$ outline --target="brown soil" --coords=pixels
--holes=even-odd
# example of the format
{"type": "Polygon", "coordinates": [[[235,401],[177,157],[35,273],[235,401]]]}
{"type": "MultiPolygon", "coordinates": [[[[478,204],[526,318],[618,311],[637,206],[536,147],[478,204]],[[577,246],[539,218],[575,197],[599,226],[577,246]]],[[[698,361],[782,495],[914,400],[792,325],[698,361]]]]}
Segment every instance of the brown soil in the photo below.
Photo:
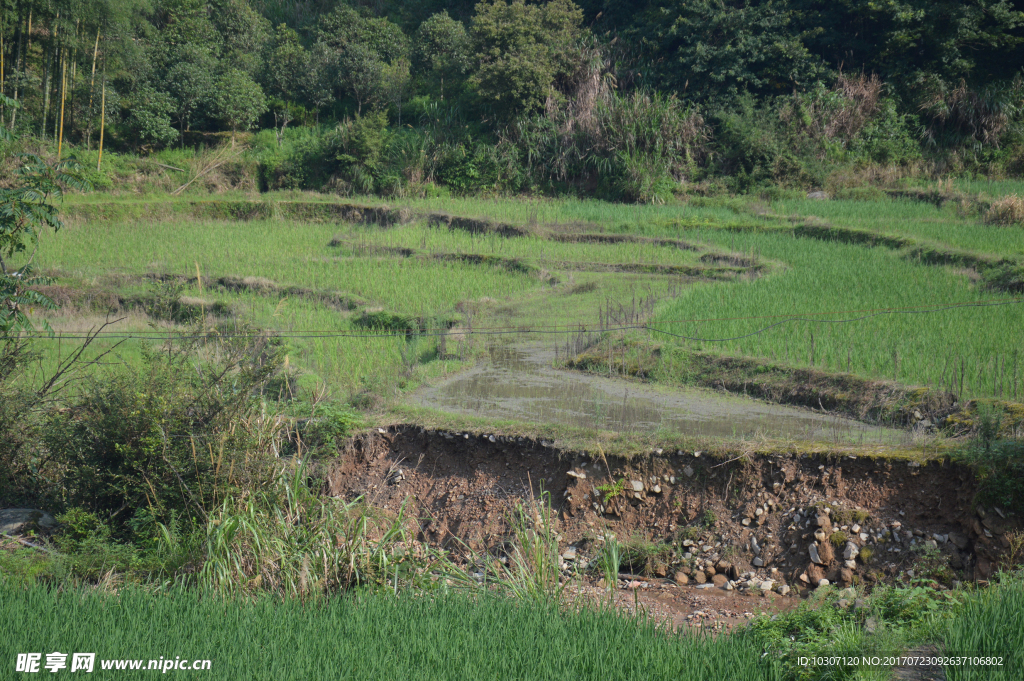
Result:
{"type": "MultiPolygon", "coordinates": [[[[924,576],[949,585],[954,580],[987,579],[1015,521],[987,512],[990,527],[978,522],[973,504],[975,484],[972,474],[962,466],[859,457],[830,458],[778,454],[723,461],[693,452],[651,452],[626,460],[601,460],[584,451],[562,451],[548,442],[486,433],[438,432],[405,424],[365,433],[350,440],[326,474],[325,493],[350,499],[362,495],[373,506],[394,514],[404,504],[417,539],[473,560],[485,553],[500,554],[511,536],[509,518],[517,505],[548,492],[561,551],[575,547],[576,559],[568,559],[567,569],[581,569],[598,556],[607,532],[628,546],[666,544],[621,568],[642,577],[623,576],[617,599],[636,602],[658,616],[680,623],[699,609],[715,611],[707,619],[730,625],[745,619],[744,613],[789,606],[797,600],[746,588],[750,581],[790,585],[792,594],[808,592],[822,577],[841,586],[924,576]],[[832,525],[862,546],[868,543],[875,555],[855,557],[856,569],[844,568],[843,541],[815,541],[814,530],[831,531],[832,525]],[[715,573],[727,575],[738,588],[694,588],[697,581],[711,582],[715,573]],[[951,536],[928,558],[919,549],[935,534],[951,536]],[[622,492],[609,501],[594,488],[624,479],[622,492]],[[822,565],[809,561],[809,544],[818,546],[822,565]],[[865,542],[851,529],[854,523],[871,536],[865,542]],[[797,523],[793,511],[804,511],[797,523]]],[[[596,597],[601,594],[595,562],[583,587],[596,597]]]]}

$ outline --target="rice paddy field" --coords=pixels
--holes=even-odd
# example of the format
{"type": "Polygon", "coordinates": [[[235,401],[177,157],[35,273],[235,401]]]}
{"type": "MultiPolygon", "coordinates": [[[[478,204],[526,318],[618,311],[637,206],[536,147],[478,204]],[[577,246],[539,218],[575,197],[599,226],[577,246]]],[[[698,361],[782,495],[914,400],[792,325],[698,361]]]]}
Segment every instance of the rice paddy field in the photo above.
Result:
{"type": "MultiPolygon", "coordinates": [[[[516,601],[491,595],[459,593],[410,594],[364,593],[306,602],[268,597],[242,600],[175,590],[153,592],[130,586],[114,593],[73,587],[62,591],[42,586],[21,587],[0,580],[0,623],[7,633],[1,646],[6,664],[13,663],[17,653],[42,653],[40,669],[51,652],[96,654],[92,678],[125,678],[125,669],[111,668],[119,661],[138,661],[146,671],[150,660],[209,660],[209,678],[471,679],[659,679],[685,681],[721,678],[747,681],[806,678],[887,679],[894,665],[800,664],[799,657],[886,656],[914,639],[938,641],[927,653],[999,661],[998,665],[973,663],[946,666],[947,678],[960,681],[1017,679],[1024,666],[1021,616],[1024,593],[1019,579],[1007,579],[1006,584],[965,597],[951,614],[921,618],[916,628],[880,632],[873,641],[849,621],[840,621],[821,639],[800,624],[820,616],[810,606],[778,618],[760,617],[750,629],[729,635],[673,633],[647,616],[627,616],[606,608],[565,608],[548,599],[516,601]]],[[[71,674],[67,668],[54,671],[59,679],[71,674]]]]}
{"type": "MultiPolygon", "coordinates": [[[[668,206],[632,206],[588,200],[518,200],[463,198],[394,201],[386,205],[412,217],[390,226],[325,219],[189,219],[186,202],[178,202],[179,214],[160,219],[137,197],[103,203],[87,194],[68,203],[69,227],[45,240],[37,261],[64,288],[143,295],[157,278],[174,275],[184,283],[183,295],[256,326],[289,336],[292,362],[312,381],[326,382],[346,396],[365,390],[392,393],[396,386],[458,369],[472,352],[467,341],[455,353],[439,340],[446,329],[511,330],[556,342],[559,329],[568,335],[602,326],[608,309],[644,301],[645,337],[691,350],[759,358],[794,367],[810,367],[950,391],[965,399],[985,397],[1019,400],[1024,394],[1024,359],[1020,337],[1024,313],[1017,288],[989,286],[983,266],[993,262],[1024,268],[1024,228],[994,224],[951,203],[939,206],[903,197],[866,200],[744,199],[701,200],[668,206]],[[366,331],[366,311],[418,318],[423,334],[412,349],[407,338],[339,338],[331,334],[366,331]],[[848,232],[891,237],[876,243],[850,243],[793,227],[808,219],[848,232]],[[449,228],[427,218],[437,214],[467,217],[486,225],[516,225],[517,235],[449,228]],[[931,252],[959,254],[953,265],[916,256],[898,243],[927,244],[931,252]],[[207,282],[225,278],[265,282],[266,286],[200,288],[198,276],[207,282]],[[76,218],[76,211],[99,207],[110,219],[76,218]],[[325,306],[324,296],[344,303],[325,306]]],[[[68,307],[49,321],[59,332],[80,332],[99,321],[99,310],[68,307]]],[[[154,322],[136,309],[116,328],[135,333],[147,330],[154,322]]],[[[322,195],[277,193],[259,200],[328,203],[322,195]]],[[[349,205],[384,206],[380,200],[356,199],[349,205]]],[[[986,191],[1013,189],[992,183],[986,191]]],[[[239,197],[221,197],[225,206],[239,197]]]]}
{"type": "MultiPolygon", "coordinates": [[[[1024,399],[1024,306],[1020,284],[1024,263],[1024,225],[996,225],[961,202],[929,202],[902,195],[817,202],[780,192],[778,197],[696,198],[670,205],[641,206],[574,200],[451,198],[391,200],[292,193],[190,197],[85,195],[70,197],[62,208],[66,227],[43,238],[35,264],[53,280],[44,290],[59,306],[37,316],[55,331],[32,340],[45,368],[93,329],[114,319],[90,350],[93,354],[120,344],[104,363],[136,362],[175,333],[266,334],[280,338],[297,392],[310,403],[326,394],[376,427],[397,414],[431,428],[471,422],[480,433],[499,427],[510,443],[518,422],[452,414],[411,400],[418,387],[468,369],[501,345],[513,372],[516,344],[539,346],[560,372],[574,355],[620,342],[669,359],[689,354],[762,361],[794,376],[802,369],[944,390],[962,401],[985,398],[1009,404],[1024,399]]],[[[1020,577],[996,576],[987,591],[902,588],[900,597],[934,599],[938,606],[914,609],[913,618],[868,632],[863,611],[837,607],[838,592],[820,589],[821,598],[727,635],[677,633],[655,619],[562,601],[505,598],[475,590],[360,588],[303,600],[251,590],[247,598],[182,586],[124,586],[108,574],[101,587],[0,579],[0,626],[11,634],[2,646],[9,660],[19,652],[95,652],[98,660],[210,659],[214,678],[355,678],[890,679],[892,668],[809,667],[797,661],[802,654],[902,653],[920,644],[952,655],[1005,656],[1003,668],[947,667],[948,679],[1019,679],[1021,675],[1020,577]]],[[[992,198],[1020,187],[991,183],[957,188],[992,198]]],[[[602,442],[603,433],[579,427],[576,441],[602,442]]],[[[609,373],[607,381],[622,381],[624,413],[634,383],[609,373]]],[[[896,445],[868,445],[872,456],[896,455],[896,445]]],[[[919,445],[904,429],[900,455],[919,445]]],[[[654,441],[635,436],[612,453],[654,441]]],[[[98,678],[124,676],[124,671],[99,668],[98,678]]],[[[641,380],[676,380],[668,372],[642,376],[641,380]]],[[[565,432],[552,428],[541,436],[557,440],[565,432]]],[[[528,383],[527,398],[541,389],[528,383]]]]}
{"type": "MultiPolygon", "coordinates": [[[[150,594],[129,588],[116,596],[92,593],[60,595],[40,588],[24,591],[1,586],[4,591],[4,628],[18,634],[4,642],[5,651],[53,650],[96,653],[97,660],[127,658],[150,659],[164,658],[209,659],[211,678],[307,679],[312,678],[363,679],[579,679],[634,678],[697,681],[709,677],[755,680],[780,678],[777,667],[762,662],[760,648],[751,637],[731,639],[666,634],[654,621],[587,609],[566,613],[550,602],[522,603],[495,598],[448,595],[391,597],[384,595],[341,597],[325,603],[279,602],[266,597],[253,602],[201,599],[190,593],[150,594]],[[18,623],[28,619],[37,624],[30,629],[18,623]]],[[[101,670],[97,661],[94,678],[123,678],[124,672],[101,670]]]]}

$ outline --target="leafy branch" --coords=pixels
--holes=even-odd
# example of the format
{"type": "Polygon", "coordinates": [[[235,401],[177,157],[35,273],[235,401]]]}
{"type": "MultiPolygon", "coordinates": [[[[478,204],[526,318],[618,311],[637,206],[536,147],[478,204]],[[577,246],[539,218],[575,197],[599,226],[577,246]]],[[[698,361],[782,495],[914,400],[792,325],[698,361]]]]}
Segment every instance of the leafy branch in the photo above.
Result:
{"type": "MultiPolygon", "coordinates": [[[[48,230],[57,231],[63,226],[54,202],[62,199],[67,188],[89,190],[90,184],[81,177],[79,164],[72,159],[48,163],[35,154],[22,154],[24,161],[17,174],[21,180],[20,186],[0,190],[0,338],[7,338],[20,332],[35,330],[26,314],[36,308],[53,309],[57,306],[52,300],[32,287],[49,283],[49,279],[35,274],[34,260],[39,248],[39,237],[48,230]],[[11,262],[16,256],[22,260],[17,266],[11,262]]],[[[16,103],[0,94],[0,102],[11,107],[16,103]]],[[[3,137],[10,140],[10,134],[3,129],[3,137]]],[[[52,334],[49,326],[44,320],[43,327],[52,334]]]]}

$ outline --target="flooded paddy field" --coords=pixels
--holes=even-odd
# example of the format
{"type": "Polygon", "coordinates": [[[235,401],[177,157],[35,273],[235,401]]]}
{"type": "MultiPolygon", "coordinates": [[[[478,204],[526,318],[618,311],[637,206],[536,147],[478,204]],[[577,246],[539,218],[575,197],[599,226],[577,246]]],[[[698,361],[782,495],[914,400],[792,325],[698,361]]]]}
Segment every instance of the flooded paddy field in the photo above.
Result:
{"type": "Polygon", "coordinates": [[[410,401],[431,408],[476,416],[622,432],[656,433],[666,431],[700,436],[739,439],[763,437],[843,443],[906,444],[912,436],[906,431],[869,425],[849,419],[708,390],[671,388],[556,368],[556,349],[535,343],[522,345],[494,345],[474,367],[414,392],[410,401]]]}

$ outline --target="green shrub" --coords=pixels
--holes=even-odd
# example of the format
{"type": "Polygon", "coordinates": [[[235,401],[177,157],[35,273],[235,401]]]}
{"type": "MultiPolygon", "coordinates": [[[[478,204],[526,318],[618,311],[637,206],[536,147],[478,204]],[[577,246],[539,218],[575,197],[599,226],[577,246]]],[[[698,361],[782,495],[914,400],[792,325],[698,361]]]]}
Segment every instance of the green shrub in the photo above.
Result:
{"type": "Polygon", "coordinates": [[[72,550],[86,540],[92,538],[108,539],[110,535],[110,530],[96,514],[79,507],[75,507],[55,517],[60,525],[59,531],[55,537],[55,541],[60,548],[65,551],[72,550]]]}
{"type": "Polygon", "coordinates": [[[377,311],[364,311],[357,317],[352,320],[352,324],[358,328],[369,329],[378,331],[410,334],[419,329],[418,321],[409,316],[379,310],[377,311]]]}
{"type": "Polygon", "coordinates": [[[638,574],[652,575],[657,564],[665,565],[671,555],[672,547],[666,544],[655,543],[639,538],[631,538],[621,545],[621,564],[627,567],[631,573],[638,574]]]}
{"type": "MultiPolygon", "coordinates": [[[[258,487],[264,480],[274,456],[269,448],[279,421],[265,418],[258,394],[266,382],[275,374],[281,362],[275,340],[252,335],[249,329],[233,327],[227,339],[208,333],[174,342],[161,350],[142,345],[142,366],[122,366],[109,373],[90,376],[67,408],[51,413],[43,441],[53,456],[51,469],[45,472],[68,502],[100,517],[115,520],[114,534],[122,533],[129,514],[124,510],[145,507],[165,521],[175,511],[189,517],[215,506],[227,489],[258,487]]],[[[76,522],[87,523],[88,517],[75,514],[76,522]]]]}
{"type": "Polygon", "coordinates": [[[360,416],[341,405],[330,402],[317,405],[310,420],[307,424],[303,436],[305,444],[310,448],[334,451],[341,443],[343,439],[347,438],[360,423],[360,416]]]}

